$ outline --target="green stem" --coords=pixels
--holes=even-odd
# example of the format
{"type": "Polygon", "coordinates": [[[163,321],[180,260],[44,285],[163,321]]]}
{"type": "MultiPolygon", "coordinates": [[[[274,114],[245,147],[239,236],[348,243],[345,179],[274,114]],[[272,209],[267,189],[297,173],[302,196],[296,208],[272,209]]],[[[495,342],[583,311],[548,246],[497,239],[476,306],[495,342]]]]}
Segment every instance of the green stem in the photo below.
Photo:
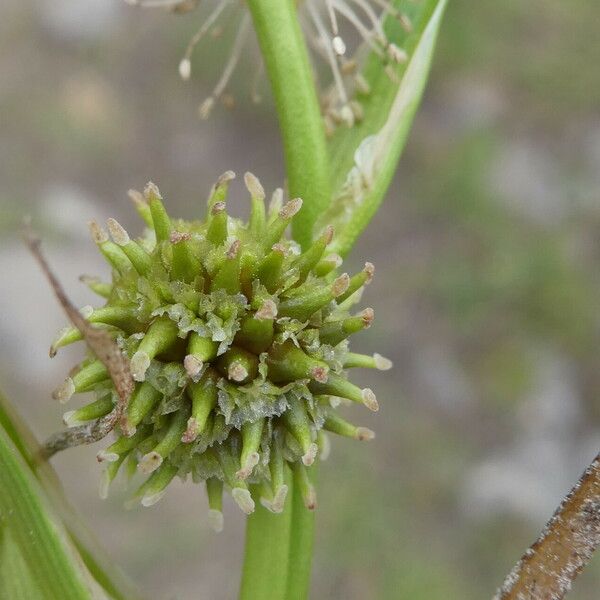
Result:
{"type": "Polygon", "coordinates": [[[305,247],[311,243],[315,220],[331,201],[327,147],[319,105],[307,51],[298,20],[295,0],[247,0],[251,12],[276,105],[283,142],[290,197],[301,197],[304,202],[303,209],[293,221],[293,237],[305,247]]]}
{"type": "MultiPolygon", "coordinates": [[[[309,597],[310,579],[313,549],[315,513],[306,509],[298,486],[294,485],[291,503],[292,507],[291,528],[291,534],[289,546],[289,568],[287,580],[287,589],[285,600],[305,600],[309,597]]],[[[317,463],[309,469],[309,476],[314,486],[316,475],[317,463]]]]}
{"type": "MultiPolygon", "coordinates": [[[[247,518],[245,552],[240,595],[240,600],[287,600],[286,591],[288,573],[289,557],[288,551],[290,540],[292,517],[292,503],[289,497],[284,510],[281,514],[273,514],[258,503],[254,513],[247,518]]],[[[289,495],[292,491],[292,481],[290,473],[288,477],[289,495]]],[[[253,494],[255,498],[259,497],[259,493],[253,494]]]]}

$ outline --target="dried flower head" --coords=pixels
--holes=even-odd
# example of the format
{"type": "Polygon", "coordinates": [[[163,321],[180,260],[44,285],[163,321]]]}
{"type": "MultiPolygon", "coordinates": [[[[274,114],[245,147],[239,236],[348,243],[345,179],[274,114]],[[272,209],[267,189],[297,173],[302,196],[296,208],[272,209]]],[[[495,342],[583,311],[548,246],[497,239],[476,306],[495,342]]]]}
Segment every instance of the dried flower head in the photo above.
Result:
{"type": "MultiPolygon", "coordinates": [[[[210,504],[210,522],[219,530],[222,526],[222,492],[225,485],[243,512],[252,513],[257,499],[275,513],[284,509],[287,468],[295,470],[308,508],[315,508],[315,497],[306,472],[325,447],[324,432],[329,431],[359,440],[370,440],[374,433],[345,421],[335,409],[341,398],[361,404],[374,411],[379,408],[373,391],[359,388],[347,379],[347,369],[354,367],[389,369],[392,363],[379,355],[369,356],[349,352],[347,337],[372,325],[373,311],[369,308],[352,316],[349,311],[373,276],[373,264],[353,276],[336,272],[342,259],[326,254],[334,232],[330,227],[304,252],[283,234],[302,205],[300,198],[281,204],[282,191],[277,190],[268,211],[265,207],[265,193],[257,178],[248,172],[244,179],[252,200],[249,224],[228,216],[226,209],[227,189],[234,176],[229,170],[212,186],[205,220],[188,222],[169,218],[157,187],[150,182],[143,193],[129,192],[148,229],[143,237],[134,240],[115,219],[108,219],[108,233],[94,221],[89,224],[93,240],[112,268],[111,284],[87,276],[82,280],[107,301],[102,308],[82,308],[81,317],[114,338],[128,360],[135,387],[115,429],[116,440],[96,455],[105,466],[100,495],[104,496],[123,463],[146,478],[133,497],[147,507],[161,498],[174,476],[205,482],[210,504]]],[[[118,397],[105,365],[93,354],[83,361],[56,390],[53,397],[64,403],[77,393],[94,392],[94,402],[64,414],[64,423],[72,428],[111,415],[118,397]]],[[[63,330],[51,347],[50,354],[84,337],[78,327],[63,330]]]]}
{"type": "MultiPolygon", "coordinates": [[[[395,18],[408,33],[412,30],[412,24],[408,16],[402,13],[388,0],[297,0],[299,18],[314,60],[325,64],[330,76],[321,84],[321,103],[327,131],[332,132],[340,123],[349,127],[363,118],[362,104],[354,97],[356,91],[362,94],[369,94],[369,85],[360,72],[360,65],[367,49],[374,52],[385,65],[386,72],[391,78],[395,77],[393,65],[407,61],[407,52],[388,39],[382,23],[387,16],[395,18]]],[[[208,11],[204,13],[204,4],[196,0],[125,0],[130,4],[145,7],[161,7],[180,13],[186,13],[198,7],[203,13],[200,27],[190,40],[179,65],[179,74],[184,81],[191,77],[194,50],[205,37],[220,37],[224,26],[233,23],[236,30],[229,56],[225,63],[220,77],[212,92],[200,105],[199,111],[201,118],[208,118],[218,100],[227,105],[232,105],[234,99],[226,90],[245,47],[249,43],[251,35],[251,19],[242,3],[237,0],[214,0],[208,11]]],[[[252,98],[257,102],[261,99],[258,90],[263,71],[262,66],[256,69],[256,77],[252,84],[252,98]]]]}

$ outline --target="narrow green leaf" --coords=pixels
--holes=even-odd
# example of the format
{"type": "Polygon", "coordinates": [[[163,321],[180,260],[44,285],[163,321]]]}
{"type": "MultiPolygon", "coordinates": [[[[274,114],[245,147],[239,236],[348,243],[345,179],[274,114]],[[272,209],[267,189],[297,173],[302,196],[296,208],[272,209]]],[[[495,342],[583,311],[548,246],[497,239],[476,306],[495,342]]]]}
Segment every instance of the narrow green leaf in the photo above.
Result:
{"type": "Polygon", "coordinates": [[[2,556],[0,576],[0,598],[40,598],[74,600],[108,597],[85,568],[60,521],[50,508],[41,488],[17,449],[4,430],[0,430],[0,529],[2,533],[2,556]]]}
{"type": "MultiPolygon", "coordinates": [[[[5,446],[12,451],[5,453],[18,468],[12,472],[12,476],[19,476],[29,483],[26,494],[32,494],[32,498],[44,512],[46,518],[60,533],[73,566],[94,593],[83,597],[106,597],[122,600],[137,598],[137,594],[115,565],[108,558],[66,500],[57,477],[50,464],[41,458],[40,446],[27,426],[4,396],[0,392],[0,435],[4,436],[5,446]],[[98,584],[104,589],[99,589],[98,584]]],[[[5,525],[1,515],[15,508],[1,509],[16,500],[14,496],[9,497],[1,475],[8,477],[9,473],[0,473],[0,554],[0,598],[4,598],[4,593],[10,589],[5,576],[12,563],[15,568],[29,554],[28,546],[23,550],[14,534],[5,525]]],[[[36,579],[29,575],[27,569],[21,569],[21,586],[37,585],[36,579]]],[[[8,594],[6,598],[38,598],[32,592],[22,596],[8,594]]],[[[49,595],[40,597],[57,598],[49,595]]]]}
{"type": "Polygon", "coordinates": [[[447,0],[426,0],[416,3],[405,0],[395,0],[394,5],[403,13],[408,15],[413,25],[413,31],[408,35],[394,18],[388,17],[385,25],[388,38],[407,52],[409,58],[405,64],[396,66],[396,79],[389,78],[379,57],[371,55],[362,74],[370,86],[369,94],[357,95],[364,109],[364,119],[357,125],[349,129],[339,128],[330,142],[332,182],[335,193],[333,202],[318,222],[317,232],[328,224],[333,224],[337,233],[331,249],[342,255],[346,254],[375,213],[390,184],[425,86],[441,21],[447,0]]]}

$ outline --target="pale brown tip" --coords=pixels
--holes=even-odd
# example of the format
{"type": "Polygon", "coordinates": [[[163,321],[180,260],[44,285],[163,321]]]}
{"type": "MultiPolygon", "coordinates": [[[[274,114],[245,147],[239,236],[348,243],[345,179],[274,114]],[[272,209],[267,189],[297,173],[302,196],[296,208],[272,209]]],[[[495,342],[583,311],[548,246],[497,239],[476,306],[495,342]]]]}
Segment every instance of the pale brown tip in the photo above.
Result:
{"type": "Polygon", "coordinates": [[[286,203],[279,212],[280,217],[285,220],[289,220],[297,214],[301,208],[303,202],[301,198],[295,198],[286,203]]]}
{"type": "Polygon", "coordinates": [[[253,198],[265,199],[265,192],[263,187],[259,180],[255,175],[250,172],[246,172],[244,176],[244,182],[248,191],[253,198]]]}
{"type": "Polygon", "coordinates": [[[148,182],[144,189],[144,196],[148,202],[153,198],[158,198],[156,199],[162,200],[162,196],[157,185],[152,182],[148,182]]]}
{"type": "Polygon", "coordinates": [[[226,253],[227,258],[231,260],[237,257],[237,255],[241,246],[241,241],[237,239],[235,240],[234,240],[229,248],[226,253]]]}
{"type": "Polygon", "coordinates": [[[368,307],[369,308],[365,308],[360,314],[361,319],[362,318],[365,328],[369,328],[372,324],[374,319],[374,311],[372,308],[368,307]]]}
{"type": "Polygon", "coordinates": [[[171,244],[177,244],[181,242],[191,240],[191,234],[186,232],[172,231],[169,236],[169,240],[171,244]]]}
{"type": "Polygon", "coordinates": [[[373,264],[369,262],[366,262],[364,266],[363,270],[366,275],[365,285],[369,285],[371,282],[373,278],[375,272],[375,268],[373,264]]]}
{"type": "Polygon", "coordinates": [[[348,273],[344,273],[335,279],[332,285],[332,293],[335,298],[341,295],[346,292],[349,286],[350,280],[348,273]]]}
{"type": "Polygon", "coordinates": [[[93,241],[97,244],[101,244],[107,242],[109,238],[107,232],[94,220],[88,221],[88,225],[93,241]]]}

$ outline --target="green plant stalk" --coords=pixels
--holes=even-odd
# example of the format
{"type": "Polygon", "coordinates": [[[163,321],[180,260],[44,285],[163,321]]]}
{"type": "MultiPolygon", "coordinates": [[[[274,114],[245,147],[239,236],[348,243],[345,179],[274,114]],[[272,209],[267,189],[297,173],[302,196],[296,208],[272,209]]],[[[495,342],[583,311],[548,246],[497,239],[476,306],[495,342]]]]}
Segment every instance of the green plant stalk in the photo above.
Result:
{"type": "MultiPolygon", "coordinates": [[[[297,485],[294,485],[294,493],[292,497],[292,509],[291,526],[292,534],[290,538],[289,553],[289,564],[285,600],[306,600],[309,596],[314,537],[315,511],[309,511],[305,506],[297,485]]],[[[318,463],[315,463],[308,472],[311,482],[315,485],[318,463]]]]}
{"type": "Polygon", "coordinates": [[[311,243],[314,223],[319,215],[328,205],[331,197],[327,147],[317,94],[306,48],[298,20],[295,0],[247,0],[251,12],[275,102],[282,136],[290,197],[302,197],[304,204],[293,225],[293,237],[305,248],[311,243]]]}
{"type": "MultiPolygon", "coordinates": [[[[247,518],[245,552],[240,595],[240,600],[287,600],[286,594],[290,557],[288,551],[291,535],[293,507],[289,497],[281,514],[273,514],[258,503],[254,513],[247,518]]],[[[293,492],[293,484],[291,475],[288,471],[288,496],[293,492]]]]}

